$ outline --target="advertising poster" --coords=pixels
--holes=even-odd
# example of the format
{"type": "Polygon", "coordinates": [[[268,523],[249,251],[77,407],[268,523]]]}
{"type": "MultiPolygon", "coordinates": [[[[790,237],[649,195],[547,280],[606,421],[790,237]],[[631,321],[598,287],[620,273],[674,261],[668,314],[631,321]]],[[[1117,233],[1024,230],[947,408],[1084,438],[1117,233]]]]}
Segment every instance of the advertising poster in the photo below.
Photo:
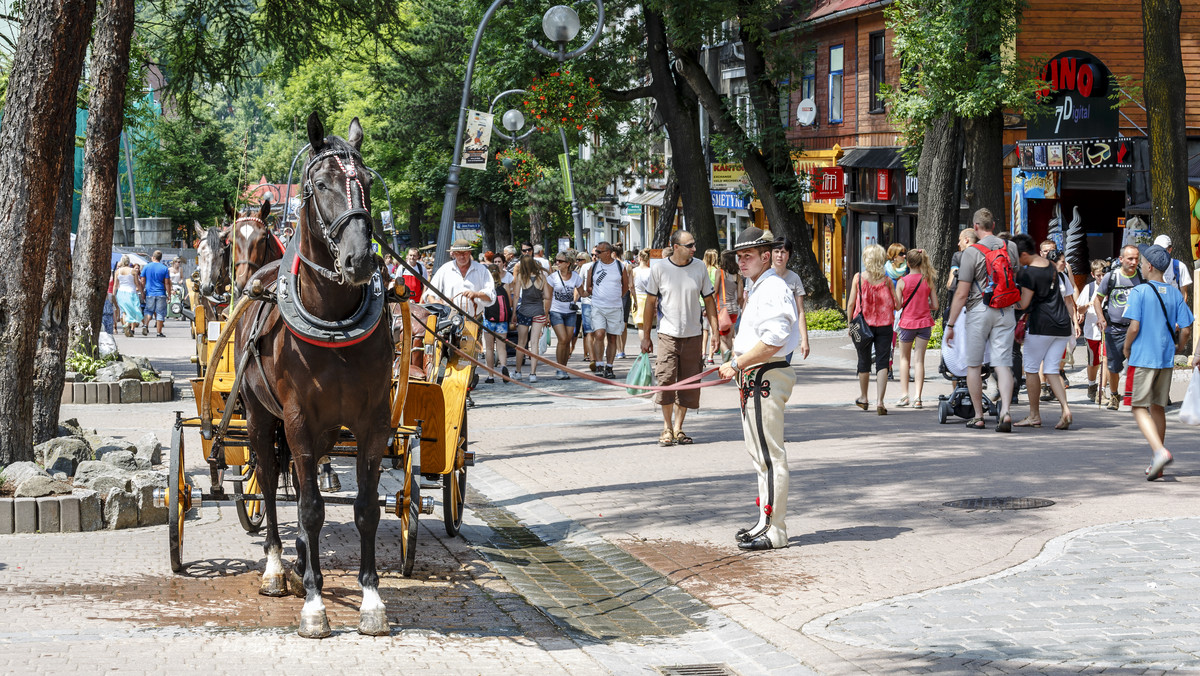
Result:
{"type": "Polygon", "coordinates": [[[468,110],[466,124],[464,132],[464,145],[462,155],[460,159],[460,167],[486,170],[489,150],[493,119],[493,114],[479,111],[468,110]]]}
{"type": "Polygon", "coordinates": [[[742,163],[712,163],[711,168],[711,189],[716,191],[729,192],[736,192],[749,185],[749,180],[742,163]]]}

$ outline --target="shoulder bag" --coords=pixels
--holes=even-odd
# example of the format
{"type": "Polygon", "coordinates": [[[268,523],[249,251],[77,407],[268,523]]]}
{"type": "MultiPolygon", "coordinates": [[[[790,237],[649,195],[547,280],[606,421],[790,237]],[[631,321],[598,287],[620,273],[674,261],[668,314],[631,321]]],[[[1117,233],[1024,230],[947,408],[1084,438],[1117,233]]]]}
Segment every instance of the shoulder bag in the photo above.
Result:
{"type": "Polygon", "coordinates": [[[863,286],[866,279],[860,275],[858,287],[858,313],[849,323],[848,328],[851,339],[857,346],[871,341],[873,337],[873,332],[865,318],[863,304],[863,286]]]}
{"type": "Polygon", "coordinates": [[[1172,324],[1158,289],[1152,284],[1150,284],[1154,295],[1158,301],[1162,310],[1169,334],[1172,336],[1173,341],[1177,346],[1179,339],[1179,329],[1172,324]]]}

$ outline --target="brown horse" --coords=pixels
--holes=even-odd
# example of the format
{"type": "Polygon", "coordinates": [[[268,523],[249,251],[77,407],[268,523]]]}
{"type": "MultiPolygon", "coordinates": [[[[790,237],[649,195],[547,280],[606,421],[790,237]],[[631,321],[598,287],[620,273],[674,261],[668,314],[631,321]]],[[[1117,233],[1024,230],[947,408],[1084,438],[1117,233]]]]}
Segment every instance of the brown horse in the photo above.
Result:
{"type": "Polygon", "coordinates": [[[239,294],[245,290],[245,285],[255,272],[272,261],[281,260],[283,253],[283,245],[267,225],[267,219],[270,213],[271,205],[270,200],[264,200],[257,214],[247,214],[233,219],[233,250],[236,256],[233,266],[233,282],[235,290],[239,294]]]}
{"type": "Polygon", "coordinates": [[[259,593],[274,596],[287,594],[287,577],[282,561],[275,498],[280,470],[286,470],[286,451],[277,456],[273,449],[290,449],[298,491],[299,529],[296,570],[301,576],[306,601],[301,613],[299,635],[318,639],[331,633],[321,597],[320,532],[324,519],[324,501],[318,489],[316,462],[331,450],[343,425],[351,431],[357,444],[357,494],[354,505],[355,522],[360,534],[361,560],[358,580],[363,592],[358,632],[370,635],[389,634],[384,604],[379,596],[374,544],[381,510],[377,490],[381,462],[390,440],[390,366],[393,351],[381,281],[371,249],[370,176],[358,152],[364,135],[357,118],[351,122],[347,140],[326,135],[315,111],[307,121],[310,155],[301,175],[303,198],[297,229],[281,262],[257,273],[260,280],[278,275],[275,304],[260,301],[239,319],[237,351],[252,350],[241,388],[251,449],[255,452],[267,526],[266,567],[259,593]]]}

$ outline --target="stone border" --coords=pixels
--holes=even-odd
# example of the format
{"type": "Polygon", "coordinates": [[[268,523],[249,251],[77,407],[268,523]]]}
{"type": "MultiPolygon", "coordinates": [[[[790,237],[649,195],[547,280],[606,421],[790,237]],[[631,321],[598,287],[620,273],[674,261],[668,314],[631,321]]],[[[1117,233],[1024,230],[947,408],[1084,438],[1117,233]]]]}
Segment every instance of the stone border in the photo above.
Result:
{"type": "Polygon", "coordinates": [[[70,495],[52,496],[37,498],[0,498],[0,535],[18,533],[44,533],[97,531],[103,529],[101,502],[98,495],[93,491],[90,496],[70,495]]]}
{"type": "Polygon", "coordinates": [[[138,396],[123,396],[120,382],[101,383],[95,382],[65,382],[60,404],[116,404],[165,402],[174,400],[174,379],[168,378],[152,382],[141,382],[138,396]]]}

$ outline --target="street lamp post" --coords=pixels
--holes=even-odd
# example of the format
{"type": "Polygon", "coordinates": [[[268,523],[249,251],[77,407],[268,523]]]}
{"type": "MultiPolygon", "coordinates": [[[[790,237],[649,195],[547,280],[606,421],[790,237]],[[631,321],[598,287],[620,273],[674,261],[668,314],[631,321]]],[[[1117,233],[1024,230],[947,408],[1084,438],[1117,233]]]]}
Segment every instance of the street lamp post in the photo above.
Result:
{"type": "MultiPolygon", "coordinates": [[[[448,175],[435,255],[435,265],[440,268],[449,258],[449,249],[451,242],[461,170],[459,159],[463,141],[467,109],[470,98],[470,86],[476,61],[484,30],[497,10],[510,0],[495,0],[486,12],[477,29],[468,61],[462,92],[454,146],[448,175]]],[[[579,31],[579,21],[577,13],[569,7],[561,5],[550,8],[543,17],[543,29],[549,39],[558,43],[558,53],[551,52],[543,47],[535,40],[531,41],[531,47],[540,53],[562,62],[585,53],[596,43],[603,30],[604,17],[602,0],[594,0],[597,7],[597,30],[582,48],[566,54],[565,46],[579,31]]],[[[577,205],[572,205],[575,213],[576,246],[581,239],[581,218],[577,205]]],[[[562,137],[566,149],[565,132],[562,137]]]]}

